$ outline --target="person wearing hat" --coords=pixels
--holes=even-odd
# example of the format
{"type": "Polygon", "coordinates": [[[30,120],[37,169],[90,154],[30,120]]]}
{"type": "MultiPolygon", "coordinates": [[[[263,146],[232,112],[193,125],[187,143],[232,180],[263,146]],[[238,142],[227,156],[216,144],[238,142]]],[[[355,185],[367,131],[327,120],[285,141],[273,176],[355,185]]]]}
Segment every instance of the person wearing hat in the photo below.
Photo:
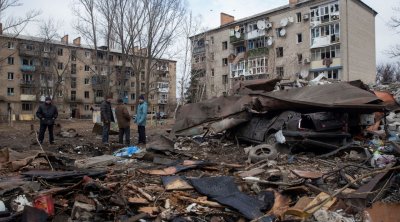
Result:
{"type": "Polygon", "coordinates": [[[58,116],[58,111],[56,106],[52,104],[52,100],[49,96],[45,98],[45,103],[41,104],[38,109],[36,113],[37,118],[41,119],[40,120],[40,126],[39,137],[38,139],[41,144],[43,144],[44,137],[46,129],[48,129],[49,133],[49,140],[50,144],[54,144],[54,135],[53,131],[55,122],[55,120],[58,116]]]}
{"type": "Polygon", "coordinates": [[[118,99],[118,104],[115,110],[115,112],[118,124],[119,130],[119,143],[122,144],[123,144],[123,138],[125,134],[125,144],[129,146],[130,144],[130,116],[129,112],[127,108],[123,103],[123,101],[122,99],[118,99]]]}
{"type": "Polygon", "coordinates": [[[146,144],[146,134],[145,130],[147,115],[147,104],[143,95],[142,94],[139,98],[139,104],[137,110],[135,121],[135,122],[138,126],[138,133],[139,135],[138,144],[146,144]]]}
{"type": "Polygon", "coordinates": [[[107,96],[106,96],[104,101],[101,104],[100,110],[101,112],[101,121],[103,122],[102,139],[103,144],[108,144],[109,142],[109,134],[111,122],[115,122],[113,114],[111,105],[112,97],[113,96],[109,95],[107,96]]]}

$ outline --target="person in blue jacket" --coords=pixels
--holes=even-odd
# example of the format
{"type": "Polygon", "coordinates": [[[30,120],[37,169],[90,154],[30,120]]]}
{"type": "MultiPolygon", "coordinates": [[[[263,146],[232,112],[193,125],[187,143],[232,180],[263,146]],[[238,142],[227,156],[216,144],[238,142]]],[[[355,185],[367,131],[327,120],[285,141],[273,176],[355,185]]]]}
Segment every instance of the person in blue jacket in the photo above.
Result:
{"type": "Polygon", "coordinates": [[[146,144],[146,134],[145,130],[147,115],[147,104],[143,95],[142,94],[139,98],[139,104],[137,108],[137,110],[136,117],[134,122],[138,125],[138,133],[139,135],[138,144],[146,144]]]}

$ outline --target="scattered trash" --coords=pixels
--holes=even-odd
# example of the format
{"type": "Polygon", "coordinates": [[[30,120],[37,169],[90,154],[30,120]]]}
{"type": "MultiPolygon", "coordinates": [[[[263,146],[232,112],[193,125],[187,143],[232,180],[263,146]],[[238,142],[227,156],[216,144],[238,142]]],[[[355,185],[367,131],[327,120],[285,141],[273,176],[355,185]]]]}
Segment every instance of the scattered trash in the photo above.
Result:
{"type": "Polygon", "coordinates": [[[138,153],[141,152],[140,148],[139,148],[135,146],[131,146],[133,147],[129,147],[123,148],[114,152],[113,155],[117,157],[121,157],[128,158],[132,157],[133,155],[138,153]]]}

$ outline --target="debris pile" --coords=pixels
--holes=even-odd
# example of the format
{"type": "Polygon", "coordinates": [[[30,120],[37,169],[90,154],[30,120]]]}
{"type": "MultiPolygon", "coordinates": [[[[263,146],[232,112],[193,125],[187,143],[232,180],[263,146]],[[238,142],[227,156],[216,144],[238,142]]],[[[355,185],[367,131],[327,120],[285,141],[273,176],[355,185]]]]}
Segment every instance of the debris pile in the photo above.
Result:
{"type": "Polygon", "coordinates": [[[0,150],[0,220],[12,221],[33,218],[37,221],[212,221],[316,221],[320,222],[397,221],[400,216],[400,170],[399,107],[391,93],[378,93],[357,82],[306,85],[300,84],[293,88],[276,91],[278,80],[267,81],[263,80],[239,85],[236,89],[237,95],[217,98],[199,103],[186,105],[178,111],[176,122],[169,136],[161,135],[152,139],[146,148],[131,146],[107,150],[95,145],[75,146],[62,144],[53,152],[34,151],[16,152],[7,148],[0,150]],[[51,170],[50,163],[55,170],[51,170]]]}

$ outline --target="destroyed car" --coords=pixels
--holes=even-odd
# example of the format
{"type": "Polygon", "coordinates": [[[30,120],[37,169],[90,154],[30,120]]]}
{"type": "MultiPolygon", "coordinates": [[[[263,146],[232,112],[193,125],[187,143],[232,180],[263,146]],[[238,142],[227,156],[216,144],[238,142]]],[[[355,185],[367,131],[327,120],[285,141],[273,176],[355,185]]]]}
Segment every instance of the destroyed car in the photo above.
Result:
{"type": "Polygon", "coordinates": [[[291,111],[286,111],[281,113],[275,114],[253,115],[249,121],[234,128],[229,130],[229,134],[234,136],[239,140],[258,144],[265,143],[273,145],[277,142],[277,138],[276,134],[281,130],[286,144],[291,148],[300,148],[304,149],[319,148],[323,147],[327,151],[336,149],[348,143],[351,137],[349,129],[348,114],[329,112],[322,112],[302,114],[302,113],[291,111]]]}

